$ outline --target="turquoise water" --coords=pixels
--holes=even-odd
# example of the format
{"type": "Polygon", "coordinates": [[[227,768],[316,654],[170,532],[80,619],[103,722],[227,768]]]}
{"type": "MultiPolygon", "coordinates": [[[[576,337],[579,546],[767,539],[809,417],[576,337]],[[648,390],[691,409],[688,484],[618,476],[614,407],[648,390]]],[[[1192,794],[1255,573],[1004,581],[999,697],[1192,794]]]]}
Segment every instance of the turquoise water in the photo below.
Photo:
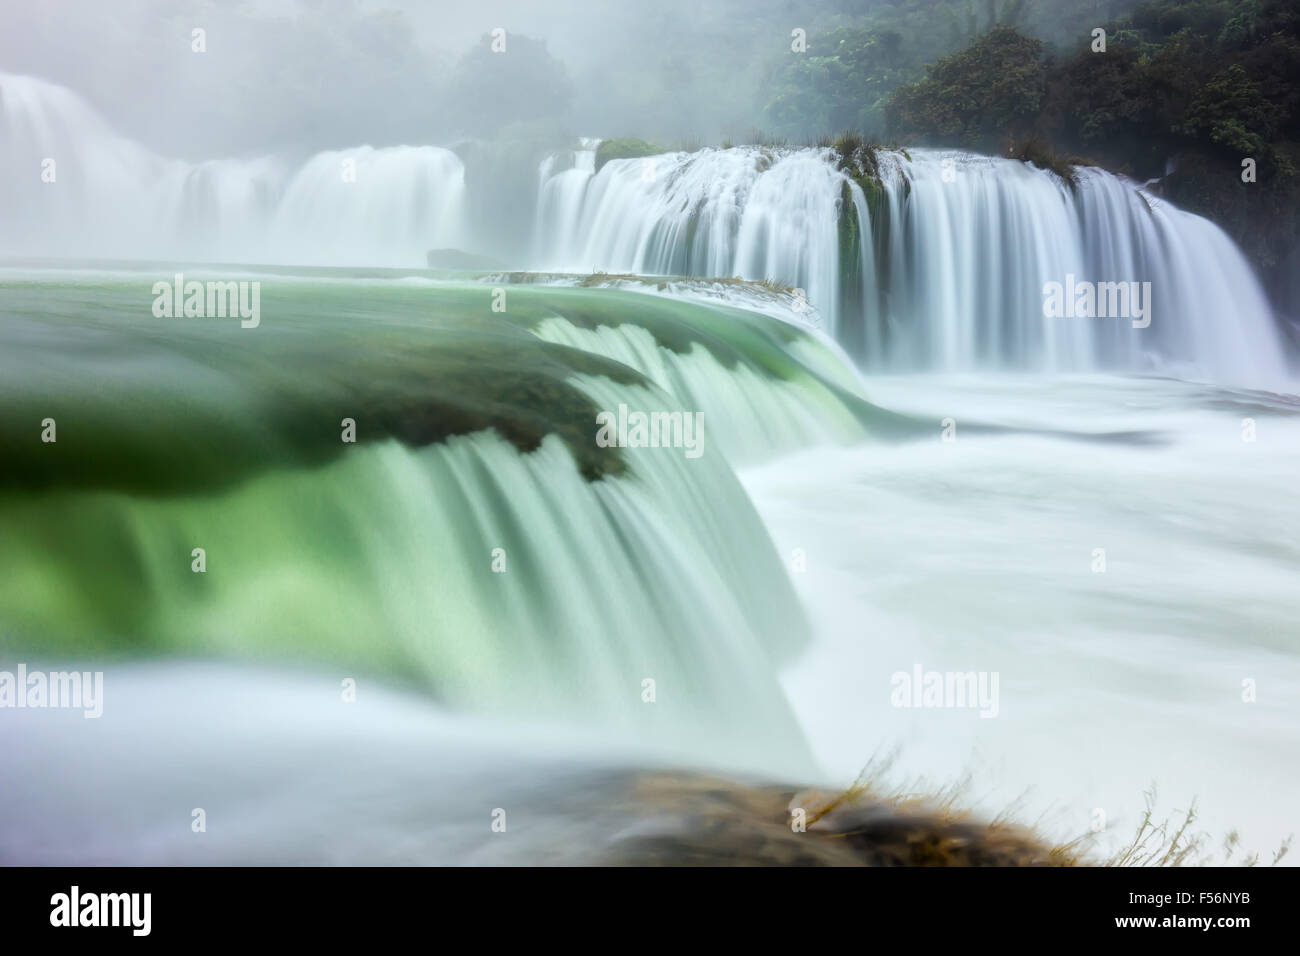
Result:
{"type": "Polygon", "coordinates": [[[151,277],[11,278],[0,285],[2,380],[0,511],[7,532],[0,546],[0,627],[11,655],[112,662],[156,658],[211,658],[333,668],[413,688],[458,711],[613,726],[673,746],[808,767],[806,746],[779,688],[776,666],[807,645],[806,619],[765,530],[733,474],[730,456],[756,461],[823,438],[862,439],[874,419],[897,425],[846,387],[835,355],[799,330],[731,309],[611,291],[511,287],[499,313],[490,286],[346,278],[260,278],[261,320],[247,329],[231,317],[158,318],[152,312],[151,277]],[[597,412],[623,404],[633,409],[702,412],[706,443],[698,459],[673,448],[606,448],[595,442],[597,412]],[[640,356],[580,340],[601,334],[640,344],[640,356]],[[651,707],[642,698],[647,679],[660,695],[651,707]],[[42,422],[53,419],[56,441],[44,443],[42,422]],[[789,347],[798,340],[829,372],[789,347]]]}

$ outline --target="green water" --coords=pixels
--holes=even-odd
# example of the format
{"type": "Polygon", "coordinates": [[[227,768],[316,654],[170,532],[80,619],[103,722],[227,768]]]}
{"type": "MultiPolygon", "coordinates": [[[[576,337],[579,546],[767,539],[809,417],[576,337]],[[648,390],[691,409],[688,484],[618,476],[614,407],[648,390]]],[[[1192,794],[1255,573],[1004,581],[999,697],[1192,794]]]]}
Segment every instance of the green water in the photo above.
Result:
{"type": "Polygon", "coordinates": [[[205,657],[287,662],[409,685],[453,708],[621,725],[674,741],[699,739],[797,757],[804,745],[774,675],[807,642],[807,624],[769,537],[733,475],[728,455],[788,447],[811,422],[844,439],[860,438],[878,413],[852,392],[834,357],[802,331],[736,310],[607,290],[510,287],[501,313],[487,285],[264,276],[259,326],[242,329],[238,318],[155,318],[151,283],[171,276],[62,277],[57,282],[21,277],[0,283],[0,505],[0,628],[7,652],[56,658],[205,657]],[[745,382],[705,406],[706,454],[693,461],[676,448],[602,448],[594,441],[596,412],[619,402],[634,408],[694,411],[714,378],[745,382]],[[56,442],[41,441],[47,418],[56,421],[56,442]],[[355,420],[355,442],[343,441],[343,419],[355,420]]]}

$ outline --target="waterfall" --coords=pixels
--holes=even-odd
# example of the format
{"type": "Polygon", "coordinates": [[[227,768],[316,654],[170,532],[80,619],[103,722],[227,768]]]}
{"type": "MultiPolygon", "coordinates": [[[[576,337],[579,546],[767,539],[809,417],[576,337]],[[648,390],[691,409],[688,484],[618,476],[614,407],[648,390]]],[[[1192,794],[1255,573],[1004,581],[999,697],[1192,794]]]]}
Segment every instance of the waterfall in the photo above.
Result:
{"type": "Polygon", "coordinates": [[[305,264],[423,266],[428,249],[463,245],[464,225],[464,167],[452,151],[434,146],[359,147],[319,153],[300,162],[273,156],[188,162],[162,157],[113,131],[91,107],[66,89],[29,77],[0,74],[0,200],[6,204],[6,225],[0,233],[0,251],[5,254],[305,264]]]}
{"type": "MultiPolygon", "coordinates": [[[[1076,169],[1077,184],[1018,161],[939,150],[876,150],[861,167],[829,148],[743,147],[612,160],[596,171],[596,139],[540,162],[536,182],[480,184],[512,196],[536,193],[535,206],[469,214],[464,162],[437,146],[350,147],[299,158],[268,156],[186,162],[161,156],[115,133],[89,106],[67,90],[36,79],[0,74],[0,198],[8,212],[0,229],[0,255],[419,267],[431,248],[462,248],[507,234],[533,239],[525,265],[531,269],[762,279],[795,289],[825,330],[865,369],[876,372],[1005,370],[1154,372],[1256,385],[1285,382],[1288,365],[1270,306],[1247,261],[1216,225],[1175,207],[1127,179],[1093,168],[1076,169]],[[1141,290],[1149,313],[1138,328],[1126,315],[1050,317],[1043,312],[1051,284],[1073,289],[1075,284],[1141,290]]],[[[479,150],[476,168],[495,169],[479,150]]]]}
{"type": "Polygon", "coordinates": [[[596,139],[583,139],[578,150],[570,151],[564,158],[568,164],[560,169],[559,157],[553,154],[544,158],[539,166],[538,207],[535,223],[534,246],[544,257],[557,236],[572,237],[578,232],[586,182],[594,175],[596,149],[600,142],[596,139]]]}
{"type": "Polygon", "coordinates": [[[538,210],[537,266],[558,269],[767,279],[803,289],[829,330],[865,368],[879,371],[1008,369],[1162,371],[1258,384],[1284,380],[1286,365],[1271,309],[1247,261],[1218,227],[1150,194],[1126,179],[1097,169],[1080,167],[1074,189],[1051,172],[1012,160],[935,150],[880,150],[875,156],[878,175],[851,177],[830,149],[739,148],[610,161],[597,173],[582,164],[544,179],[538,210]],[[1125,317],[1048,318],[1044,313],[1046,284],[1150,283],[1150,325],[1138,329],[1125,317]]]}
{"type": "Polygon", "coordinates": [[[796,151],[748,147],[610,161],[596,174],[585,161],[545,181],[539,197],[537,267],[581,272],[602,271],[664,275],[737,276],[778,281],[804,290],[809,301],[835,329],[838,302],[837,225],[842,176],[829,162],[830,150],[796,151]]]}
{"type": "MultiPolygon", "coordinates": [[[[523,289],[510,292],[517,298],[544,292],[545,312],[530,322],[529,331],[540,339],[597,355],[638,371],[684,407],[701,411],[708,426],[708,440],[734,464],[749,465],[816,444],[850,444],[897,424],[895,417],[866,402],[851,365],[832,343],[795,326],[731,306],[677,301],[659,296],[598,289],[523,289]]],[[[605,409],[618,404],[605,379],[583,376],[574,381],[605,409]]]]}
{"type": "Polygon", "coordinates": [[[1152,195],[1126,179],[1094,168],[1080,167],[1074,190],[1052,173],[1012,160],[933,150],[882,155],[883,196],[870,226],[878,272],[865,272],[860,333],[851,345],[868,367],[873,369],[964,370],[999,368],[1075,371],[1100,369],[1168,371],[1257,384],[1280,381],[1285,375],[1284,353],[1265,294],[1243,256],[1217,226],[1152,195]],[[1126,317],[1046,318],[1043,286],[1072,278],[1089,284],[1150,282],[1150,325],[1139,329],[1126,317]]]}
{"type": "MultiPolygon", "coordinates": [[[[679,340],[692,327],[701,342],[730,324],[726,309],[619,292],[537,288],[511,290],[510,312],[493,315],[487,286],[393,282],[263,280],[263,322],[255,331],[216,318],[159,320],[149,310],[151,277],[81,280],[66,276],[0,281],[0,452],[8,465],[0,477],[0,615],[1,653],[21,648],[27,659],[171,657],[306,663],[341,678],[407,684],[457,711],[593,724],[727,761],[799,764],[807,753],[777,680],[777,667],[807,644],[807,624],[779,556],[717,443],[752,446],[755,439],[723,437],[727,428],[763,431],[738,411],[716,423],[706,419],[704,454],[688,459],[678,447],[613,449],[598,480],[583,469],[594,444],[598,408],[695,410],[629,367],[552,341],[561,322],[613,327],[642,308],[672,313],[679,340]],[[57,444],[31,439],[31,423],[57,420],[57,444]],[[354,420],[359,444],[339,440],[343,417],[354,420]],[[194,548],[204,549],[205,569],[194,571],[194,548]]],[[[781,338],[732,335],[718,353],[746,371],[742,393],[809,420],[824,408],[829,432],[856,426],[856,419],[793,353],[785,380],[773,368],[781,338]]],[[[668,335],[652,315],[638,327],[668,335]]],[[[724,393],[705,412],[727,407],[724,393]]]]}

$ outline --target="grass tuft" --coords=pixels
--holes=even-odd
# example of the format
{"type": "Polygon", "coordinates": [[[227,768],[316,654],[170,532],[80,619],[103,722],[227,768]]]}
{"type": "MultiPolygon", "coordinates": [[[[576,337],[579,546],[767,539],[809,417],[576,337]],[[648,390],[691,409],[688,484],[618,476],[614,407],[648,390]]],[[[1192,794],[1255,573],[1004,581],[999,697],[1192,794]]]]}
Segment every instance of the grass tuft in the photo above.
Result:
{"type": "Polygon", "coordinates": [[[1072,191],[1078,189],[1079,181],[1077,167],[1097,164],[1078,156],[1062,156],[1045,140],[1039,137],[1030,137],[1009,142],[1003,151],[1006,156],[1051,172],[1063,181],[1072,191]]]}

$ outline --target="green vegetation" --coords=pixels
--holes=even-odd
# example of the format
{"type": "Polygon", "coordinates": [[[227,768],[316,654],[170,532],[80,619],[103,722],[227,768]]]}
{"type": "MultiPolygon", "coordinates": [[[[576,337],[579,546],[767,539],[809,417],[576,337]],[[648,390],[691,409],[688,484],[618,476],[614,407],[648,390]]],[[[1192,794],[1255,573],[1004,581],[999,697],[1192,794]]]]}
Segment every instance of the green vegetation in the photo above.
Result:
{"type": "Polygon", "coordinates": [[[881,108],[889,92],[909,77],[903,69],[904,51],[902,38],[896,33],[846,27],[833,30],[816,41],[806,54],[783,59],[773,83],[774,91],[765,108],[767,119],[780,129],[805,139],[829,129],[881,130],[881,108]]]}
{"type": "Polygon", "coordinates": [[[567,111],[573,95],[573,88],[564,65],[549,53],[544,40],[538,40],[519,34],[511,34],[506,39],[508,53],[493,51],[494,38],[485,33],[476,46],[459,61],[450,80],[448,101],[459,113],[459,122],[465,129],[480,135],[490,134],[511,123],[532,122],[563,116],[567,111]],[[468,108],[458,104],[472,104],[468,108]]]}
{"type": "Polygon", "coordinates": [[[1300,236],[1300,8],[1287,0],[1148,0],[1125,17],[1097,23],[1107,30],[1106,52],[1094,51],[1091,31],[1080,35],[1065,55],[1010,27],[997,27],[960,51],[937,60],[918,81],[898,87],[884,107],[892,135],[938,145],[952,145],[1011,155],[1069,177],[1068,168],[1084,161],[1057,155],[1076,151],[1140,180],[1159,179],[1154,188],[1175,203],[1219,222],[1271,280],[1276,280],[1300,236]],[[1243,181],[1243,168],[1252,162],[1257,182],[1243,181]]]}
{"type": "MultiPolygon", "coordinates": [[[[878,158],[879,145],[867,142],[859,133],[845,132],[832,139],[828,138],[817,145],[833,149],[838,157],[836,166],[862,189],[873,215],[878,212],[884,192],[879,173],[878,158]]],[[[842,198],[842,211],[851,208],[850,193],[846,189],[842,198]]]]}
{"type": "Polygon", "coordinates": [[[1074,182],[1078,165],[1096,164],[1153,184],[1153,191],[1222,225],[1279,293],[1300,241],[1300,10],[1292,0],[1122,0],[898,0],[888,3],[844,3],[808,19],[806,51],[775,53],[767,66],[763,112],[770,132],[748,136],[749,142],[801,142],[837,148],[843,168],[873,202],[874,171],[866,141],[952,146],[1018,158],[1074,182]],[[1106,52],[1093,52],[1095,28],[1106,30],[1106,52]],[[1252,160],[1255,182],[1242,181],[1245,160],[1252,160]],[[827,130],[857,131],[832,139],[827,130]]]}
{"type": "Polygon", "coordinates": [[[637,158],[664,154],[666,150],[641,139],[631,138],[604,139],[598,144],[595,160],[595,169],[597,173],[606,164],[614,159],[637,158]]]}
{"type": "Polygon", "coordinates": [[[1012,141],[1006,148],[1005,155],[1054,173],[1073,190],[1078,187],[1078,173],[1076,167],[1086,165],[1094,165],[1091,161],[1073,156],[1063,156],[1057,152],[1053,146],[1041,137],[1030,136],[1023,139],[1012,141]]]}
{"type": "Polygon", "coordinates": [[[1043,104],[1047,70],[1042,60],[1043,44],[1008,27],[997,27],[963,50],[943,58],[930,67],[924,80],[898,88],[891,94],[885,107],[891,133],[975,149],[979,149],[1007,135],[1020,136],[1029,133],[1043,104]]]}
{"type": "Polygon", "coordinates": [[[1086,4],[1073,0],[891,0],[887,2],[858,2],[845,0],[822,11],[802,10],[807,28],[806,51],[800,54],[787,49],[770,59],[764,79],[764,114],[777,133],[799,141],[812,141],[829,130],[852,128],[879,141],[888,133],[885,110],[891,92],[901,85],[922,79],[926,67],[995,28],[1017,28],[1049,45],[1074,43],[1094,26],[1133,6],[1135,0],[1095,0],[1086,4]]]}

